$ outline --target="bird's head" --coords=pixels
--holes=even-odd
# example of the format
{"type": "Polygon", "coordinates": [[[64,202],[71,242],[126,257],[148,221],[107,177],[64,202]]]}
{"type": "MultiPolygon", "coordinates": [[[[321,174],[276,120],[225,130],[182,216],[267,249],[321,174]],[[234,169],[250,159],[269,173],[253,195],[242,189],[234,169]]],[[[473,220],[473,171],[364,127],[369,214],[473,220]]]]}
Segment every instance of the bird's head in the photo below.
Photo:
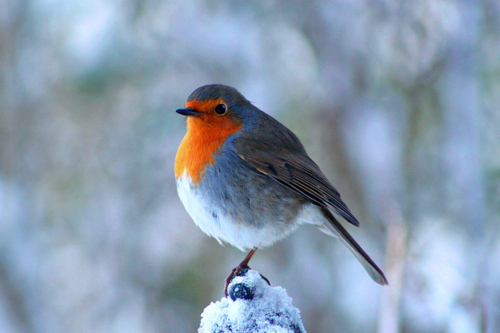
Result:
{"type": "Polygon", "coordinates": [[[213,84],[206,85],[196,89],[188,98],[184,108],[176,110],[177,113],[188,117],[188,130],[198,130],[207,129],[216,130],[218,129],[232,132],[232,129],[241,128],[243,122],[246,115],[242,112],[245,106],[251,104],[247,99],[234,88],[224,85],[213,84]]]}

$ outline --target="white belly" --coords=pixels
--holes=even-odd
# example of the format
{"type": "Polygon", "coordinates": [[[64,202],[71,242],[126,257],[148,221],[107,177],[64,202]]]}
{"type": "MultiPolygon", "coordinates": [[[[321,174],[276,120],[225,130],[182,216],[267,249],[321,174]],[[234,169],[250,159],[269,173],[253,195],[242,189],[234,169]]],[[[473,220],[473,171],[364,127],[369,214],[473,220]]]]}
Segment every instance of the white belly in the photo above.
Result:
{"type": "Polygon", "coordinates": [[[258,247],[270,246],[275,242],[285,237],[297,227],[298,223],[292,223],[290,228],[285,231],[277,229],[273,227],[276,221],[267,221],[268,227],[260,228],[254,227],[246,223],[241,223],[232,220],[229,216],[225,216],[220,208],[214,205],[210,205],[208,200],[203,200],[203,194],[195,188],[187,177],[183,176],[177,180],[177,188],[178,194],[185,208],[198,227],[207,234],[217,239],[219,243],[226,242],[242,250],[258,247]]]}

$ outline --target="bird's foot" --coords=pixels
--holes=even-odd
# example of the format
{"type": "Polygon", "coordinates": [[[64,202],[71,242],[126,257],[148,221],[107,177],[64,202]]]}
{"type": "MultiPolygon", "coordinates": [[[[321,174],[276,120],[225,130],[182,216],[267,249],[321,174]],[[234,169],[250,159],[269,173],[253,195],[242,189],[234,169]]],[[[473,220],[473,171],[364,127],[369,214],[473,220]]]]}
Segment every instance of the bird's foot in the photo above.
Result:
{"type": "MultiPolygon", "coordinates": [[[[248,271],[250,268],[247,264],[241,263],[237,266],[238,267],[233,268],[230,274],[226,279],[225,281],[224,294],[227,298],[228,295],[228,288],[233,279],[237,276],[245,276],[248,271]]],[[[269,286],[270,282],[266,277],[259,273],[262,279],[266,281],[269,286]]]]}
{"type": "MultiPolygon", "coordinates": [[[[247,255],[239,265],[234,268],[233,269],[228,277],[227,277],[225,281],[224,294],[227,298],[228,294],[228,287],[232,280],[237,276],[244,276],[246,273],[250,268],[248,264],[250,260],[253,256],[257,249],[258,248],[253,248],[247,255]]],[[[261,274],[260,274],[263,279],[270,285],[270,283],[268,279],[261,274]]]]}

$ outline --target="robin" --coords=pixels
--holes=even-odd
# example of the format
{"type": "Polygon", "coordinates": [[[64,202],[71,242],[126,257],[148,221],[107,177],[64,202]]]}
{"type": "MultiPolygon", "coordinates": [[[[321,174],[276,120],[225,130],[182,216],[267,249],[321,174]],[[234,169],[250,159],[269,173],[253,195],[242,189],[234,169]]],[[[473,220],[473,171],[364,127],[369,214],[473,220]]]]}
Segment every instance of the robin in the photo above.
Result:
{"type": "Polygon", "coordinates": [[[308,155],[296,135],[279,122],[253,105],[234,88],[226,85],[213,84],[203,86],[195,90],[188,98],[184,108],[175,111],[187,117],[187,132],[178,149],[175,162],[175,172],[178,194],[185,208],[196,224],[207,234],[217,239],[219,243],[226,242],[241,250],[252,249],[243,261],[234,269],[226,280],[225,294],[232,277],[248,266],[248,262],[258,248],[269,246],[287,236],[301,224],[312,224],[318,226],[321,231],[337,237],[356,257],[373,280],[382,286],[388,283],[382,271],[332,214],[334,213],[356,227],[360,224],[342,200],[339,193],[324,175],[318,166],[308,155]]]}

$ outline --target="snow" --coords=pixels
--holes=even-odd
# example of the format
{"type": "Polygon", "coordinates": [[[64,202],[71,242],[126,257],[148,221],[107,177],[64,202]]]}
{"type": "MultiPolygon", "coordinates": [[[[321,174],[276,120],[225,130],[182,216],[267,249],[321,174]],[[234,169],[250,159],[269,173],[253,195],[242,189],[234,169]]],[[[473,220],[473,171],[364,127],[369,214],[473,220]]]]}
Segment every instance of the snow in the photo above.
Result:
{"type": "Polygon", "coordinates": [[[292,305],[292,299],[287,295],[286,290],[281,287],[270,287],[256,270],[244,270],[240,275],[234,278],[228,288],[229,296],[207,306],[201,316],[203,316],[198,333],[253,332],[286,333],[290,332],[297,333],[305,332],[301,319],[299,310],[292,305]]]}

